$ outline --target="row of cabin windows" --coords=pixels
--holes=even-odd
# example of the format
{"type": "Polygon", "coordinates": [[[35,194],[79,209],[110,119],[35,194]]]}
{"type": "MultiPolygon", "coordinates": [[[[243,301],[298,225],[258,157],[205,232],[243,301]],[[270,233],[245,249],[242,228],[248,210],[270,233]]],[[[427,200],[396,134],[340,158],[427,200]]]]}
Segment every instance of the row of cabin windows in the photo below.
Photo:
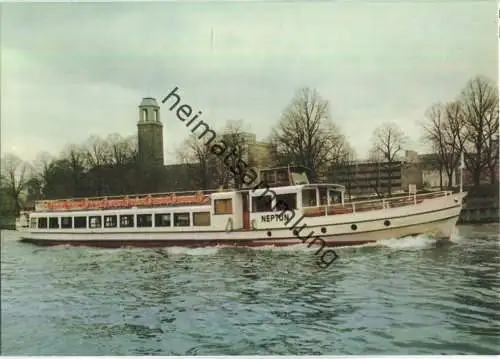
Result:
{"type": "MultiPolygon", "coordinates": [[[[136,214],[136,224],[134,220],[134,215],[115,215],[93,216],[59,217],[46,217],[32,218],[31,223],[32,228],[44,229],[48,228],[52,229],[57,228],[67,229],[76,228],[89,228],[93,229],[98,228],[127,228],[134,227],[134,223],[138,228],[147,228],[153,227],[153,214],[136,214]]],[[[173,221],[171,220],[172,216],[170,213],[159,213],[154,215],[154,227],[171,227],[172,223],[176,227],[186,227],[191,226],[191,219],[189,211],[184,213],[173,213],[173,221]]],[[[192,214],[192,226],[210,226],[210,212],[196,212],[192,214]]]]}
{"type": "MultiPolygon", "coordinates": [[[[260,196],[258,197],[252,197],[252,212],[268,212],[273,211],[272,206],[272,196],[260,196]]],[[[232,199],[219,199],[214,201],[214,215],[227,214],[233,214],[232,205],[232,199]]],[[[282,207],[284,202],[286,204],[286,208],[293,209],[297,209],[297,198],[296,194],[281,194],[276,196],[277,206],[276,210],[280,210],[280,203],[282,207]]]]}
{"type": "MultiPolygon", "coordinates": [[[[288,209],[297,209],[297,194],[280,194],[275,196],[276,201],[274,210],[281,211],[288,209]]],[[[330,205],[338,204],[342,202],[341,196],[340,192],[333,190],[328,190],[328,188],[318,188],[319,194],[319,206],[328,205],[328,195],[330,198],[330,205]]],[[[272,200],[272,196],[264,196],[260,197],[252,197],[252,212],[268,212],[273,211],[272,200]]],[[[304,189],[302,192],[302,207],[313,207],[318,206],[316,189],[304,189]]]]}
{"type": "MultiPolygon", "coordinates": [[[[273,196],[262,196],[252,197],[252,212],[265,212],[280,211],[288,209],[297,209],[297,195],[294,193],[290,193],[286,194],[279,194],[275,196],[276,202],[274,209],[272,204],[273,196]]],[[[328,204],[328,195],[330,198],[330,204],[338,204],[342,202],[340,192],[323,187],[318,187],[319,197],[319,204],[320,206],[328,204]]],[[[318,206],[317,195],[316,189],[304,189],[302,192],[302,207],[311,207],[318,206]]],[[[221,199],[214,201],[215,208],[214,211],[215,214],[232,214],[232,199],[221,199]]]]}

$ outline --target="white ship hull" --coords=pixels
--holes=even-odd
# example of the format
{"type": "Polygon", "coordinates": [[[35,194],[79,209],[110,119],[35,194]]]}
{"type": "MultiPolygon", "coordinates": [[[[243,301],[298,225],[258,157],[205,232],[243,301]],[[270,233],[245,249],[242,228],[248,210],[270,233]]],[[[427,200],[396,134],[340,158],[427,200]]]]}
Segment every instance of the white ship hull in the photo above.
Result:
{"type": "MultiPolygon", "coordinates": [[[[171,246],[194,247],[217,246],[287,246],[305,243],[309,245],[332,246],[359,245],[383,239],[424,234],[440,239],[450,239],[462,207],[462,200],[466,193],[457,193],[424,199],[418,203],[396,207],[384,208],[360,212],[306,217],[302,211],[296,211],[290,220],[276,223],[272,220],[275,214],[257,213],[250,213],[250,219],[254,225],[251,229],[233,229],[214,223],[209,228],[193,227],[145,228],[51,229],[30,228],[22,237],[23,241],[43,245],[57,245],[66,244],[114,248],[121,247],[167,247],[171,246]]],[[[234,222],[238,228],[237,217],[230,217],[234,222]]],[[[48,212],[47,216],[55,215],[48,212]]],[[[159,208],[154,211],[163,210],[159,208]]]]}

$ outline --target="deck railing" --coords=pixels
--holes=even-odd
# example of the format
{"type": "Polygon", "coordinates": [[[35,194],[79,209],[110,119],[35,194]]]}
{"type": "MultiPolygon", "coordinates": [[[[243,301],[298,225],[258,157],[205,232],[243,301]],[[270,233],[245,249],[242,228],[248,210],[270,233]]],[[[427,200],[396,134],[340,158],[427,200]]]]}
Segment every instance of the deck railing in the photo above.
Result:
{"type": "Polygon", "coordinates": [[[205,191],[192,191],[174,192],[160,193],[138,194],[114,196],[88,197],[48,200],[35,201],[35,211],[43,211],[50,210],[57,211],[80,210],[111,208],[119,209],[120,208],[129,208],[135,206],[140,207],[144,206],[171,205],[187,205],[191,204],[196,205],[207,204],[211,193],[217,192],[219,190],[209,190],[205,191]]]}
{"type": "Polygon", "coordinates": [[[384,209],[406,206],[415,205],[420,203],[426,199],[441,197],[451,195],[452,191],[440,191],[436,192],[417,194],[411,194],[403,196],[371,200],[347,202],[343,204],[325,205],[310,207],[303,207],[304,216],[308,217],[317,216],[321,216],[353,213],[384,209]]]}

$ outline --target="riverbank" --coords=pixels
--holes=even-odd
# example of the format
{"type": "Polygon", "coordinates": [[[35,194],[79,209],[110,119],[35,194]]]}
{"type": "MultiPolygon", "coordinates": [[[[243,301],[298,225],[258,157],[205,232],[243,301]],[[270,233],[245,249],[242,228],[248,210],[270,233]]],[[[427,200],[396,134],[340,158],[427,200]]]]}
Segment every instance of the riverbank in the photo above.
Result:
{"type": "Polygon", "coordinates": [[[16,220],[14,217],[8,218],[10,217],[0,217],[0,230],[15,230],[16,228],[16,220]]]}
{"type": "Polygon", "coordinates": [[[489,185],[483,185],[476,187],[467,188],[468,195],[465,199],[464,207],[462,209],[458,223],[461,224],[497,223],[500,221],[499,214],[499,193],[498,184],[491,184],[489,185]]]}

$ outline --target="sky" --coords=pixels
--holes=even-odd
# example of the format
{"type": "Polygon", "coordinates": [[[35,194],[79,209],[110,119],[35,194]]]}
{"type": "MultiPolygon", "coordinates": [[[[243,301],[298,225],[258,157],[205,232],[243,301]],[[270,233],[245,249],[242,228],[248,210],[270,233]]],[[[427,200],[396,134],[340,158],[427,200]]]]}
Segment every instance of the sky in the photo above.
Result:
{"type": "MultiPolygon", "coordinates": [[[[204,113],[199,117],[217,129],[229,120],[243,120],[258,139],[265,139],[299,89],[306,87],[316,89],[323,98],[329,101],[331,117],[361,158],[367,156],[373,129],[385,122],[396,122],[410,138],[407,149],[426,151],[419,139],[421,132],[418,122],[424,119],[426,109],[434,103],[454,99],[470,79],[479,73],[498,82],[497,6],[494,1],[320,2],[213,2],[85,3],[17,4],[7,3],[0,4],[0,67],[1,149],[31,162],[40,151],[57,155],[70,143],[81,144],[93,134],[104,136],[113,133],[129,136],[137,133],[138,107],[143,97],[154,97],[160,102],[174,87],[178,87],[183,102],[204,113]]],[[[163,125],[166,164],[176,162],[176,150],[190,132],[164,104],[160,115],[163,125]]]]}

